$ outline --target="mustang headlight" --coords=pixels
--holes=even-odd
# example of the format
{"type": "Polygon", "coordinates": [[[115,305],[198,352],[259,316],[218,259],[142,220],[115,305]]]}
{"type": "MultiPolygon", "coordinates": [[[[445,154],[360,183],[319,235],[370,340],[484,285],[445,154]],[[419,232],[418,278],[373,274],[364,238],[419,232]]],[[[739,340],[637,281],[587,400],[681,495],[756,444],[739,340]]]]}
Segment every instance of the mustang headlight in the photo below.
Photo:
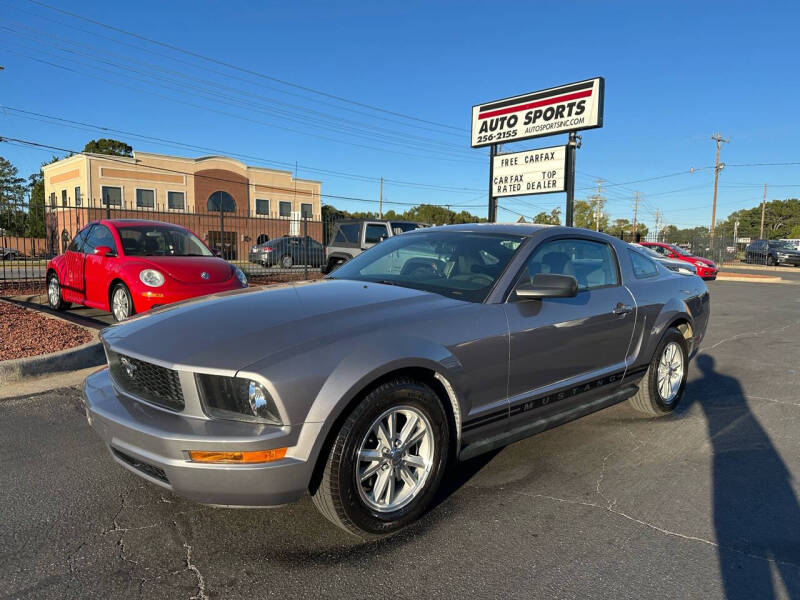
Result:
{"type": "Polygon", "coordinates": [[[159,271],[152,269],[145,269],[140,272],[139,277],[142,282],[146,285],[150,287],[160,287],[164,282],[164,277],[159,271]]]}
{"type": "Polygon", "coordinates": [[[237,278],[243,286],[247,286],[247,278],[244,272],[239,268],[234,266],[235,274],[237,278]]]}
{"type": "Polygon", "coordinates": [[[275,403],[268,390],[259,382],[243,378],[201,374],[197,374],[196,379],[205,411],[209,416],[218,418],[276,424],[280,424],[280,417],[275,403]]]}

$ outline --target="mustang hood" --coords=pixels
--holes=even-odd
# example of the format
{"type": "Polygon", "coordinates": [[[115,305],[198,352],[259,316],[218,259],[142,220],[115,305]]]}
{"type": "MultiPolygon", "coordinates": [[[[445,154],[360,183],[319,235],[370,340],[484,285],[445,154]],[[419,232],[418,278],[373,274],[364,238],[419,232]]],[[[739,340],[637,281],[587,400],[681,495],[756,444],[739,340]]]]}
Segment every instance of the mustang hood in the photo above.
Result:
{"type": "Polygon", "coordinates": [[[334,335],[345,344],[348,332],[359,333],[389,320],[402,319],[425,312],[463,305],[462,301],[454,300],[435,294],[401,287],[346,280],[323,280],[314,283],[290,284],[266,288],[251,288],[218,294],[166,306],[104,330],[101,338],[116,351],[166,366],[195,368],[211,372],[238,370],[271,354],[289,352],[291,347],[334,335]]]}
{"type": "Polygon", "coordinates": [[[183,283],[212,283],[221,283],[230,279],[233,275],[230,265],[220,258],[214,257],[188,256],[148,256],[146,257],[138,257],[142,263],[147,263],[150,268],[154,268],[162,271],[173,279],[183,283]],[[202,277],[202,273],[207,273],[207,278],[202,277]]]}

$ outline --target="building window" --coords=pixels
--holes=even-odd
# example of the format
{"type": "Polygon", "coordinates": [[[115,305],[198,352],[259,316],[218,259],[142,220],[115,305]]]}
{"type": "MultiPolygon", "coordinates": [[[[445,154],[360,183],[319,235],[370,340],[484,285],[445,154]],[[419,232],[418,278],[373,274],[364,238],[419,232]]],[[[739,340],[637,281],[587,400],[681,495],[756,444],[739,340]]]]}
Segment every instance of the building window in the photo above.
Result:
{"type": "Polygon", "coordinates": [[[74,189],[75,206],[81,206],[82,204],[81,188],[77,185],[74,189]]]}
{"type": "Polygon", "coordinates": [[[63,208],[64,207],[68,206],[67,190],[63,189],[61,193],[61,198],[63,208]]]}
{"type": "Polygon", "coordinates": [[[136,206],[139,208],[155,208],[155,190],[149,189],[136,189],[136,206]]]}
{"type": "Polygon", "coordinates": [[[184,192],[169,191],[167,194],[168,198],[168,208],[172,210],[185,210],[185,197],[184,192]]]}
{"type": "Polygon", "coordinates": [[[101,190],[102,194],[102,204],[109,206],[122,206],[122,188],[120,187],[102,186],[101,190]]]}
{"type": "Polygon", "coordinates": [[[55,209],[56,205],[56,196],[55,192],[51,192],[49,199],[50,201],[50,207],[55,209]]]}
{"type": "Polygon", "coordinates": [[[279,213],[280,217],[291,217],[291,202],[285,201],[279,201],[279,213]]]}
{"type": "Polygon", "coordinates": [[[256,199],[256,215],[269,215],[269,199],[256,199]]]}
{"type": "Polygon", "coordinates": [[[209,197],[207,207],[208,211],[219,212],[236,212],[236,204],[232,196],[226,192],[222,191],[215,192],[209,197]]]}
{"type": "Polygon", "coordinates": [[[313,208],[312,204],[304,203],[301,206],[301,215],[303,218],[312,219],[313,217],[313,208]]]}

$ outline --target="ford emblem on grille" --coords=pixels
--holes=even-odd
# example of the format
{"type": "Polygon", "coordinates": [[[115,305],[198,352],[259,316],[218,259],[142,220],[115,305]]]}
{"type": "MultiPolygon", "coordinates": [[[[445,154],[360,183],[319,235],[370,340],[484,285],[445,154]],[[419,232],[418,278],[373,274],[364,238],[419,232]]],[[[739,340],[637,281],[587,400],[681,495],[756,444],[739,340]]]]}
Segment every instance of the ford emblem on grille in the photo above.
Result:
{"type": "Polygon", "coordinates": [[[205,280],[209,279],[209,273],[205,272],[201,272],[201,278],[205,280]]]}
{"type": "Polygon", "coordinates": [[[126,357],[120,357],[120,362],[124,369],[128,377],[132,379],[134,378],[138,367],[131,361],[126,357]]]}

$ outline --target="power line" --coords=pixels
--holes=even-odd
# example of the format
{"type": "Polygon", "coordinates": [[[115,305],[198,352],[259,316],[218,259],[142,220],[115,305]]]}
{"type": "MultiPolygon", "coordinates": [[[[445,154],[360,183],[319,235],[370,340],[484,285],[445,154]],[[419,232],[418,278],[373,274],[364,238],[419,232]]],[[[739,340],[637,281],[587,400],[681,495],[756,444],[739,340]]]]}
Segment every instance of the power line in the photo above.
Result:
{"type": "MultiPolygon", "coordinates": [[[[72,149],[12,137],[0,136],[0,142],[43,149],[75,154],[84,154],[84,152],[72,149]]],[[[359,197],[320,193],[320,197],[339,199],[348,201],[363,202],[378,204],[379,200],[360,198],[359,197]]],[[[196,176],[193,172],[134,162],[139,166],[159,171],[191,176],[196,176]]],[[[131,166],[131,161],[111,155],[102,155],[103,159],[131,166]]],[[[242,183],[240,181],[217,176],[203,175],[204,179],[233,183],[242,183]]],[[[454,206],[460,208],[482,208],[483,204],[464,205],[451,203],[445,205],[435,204],[430,205],[439,207],[454,206]]],[[[262,187],[266,187],[278,192],[293,193],[294,189],[258,184],[262,187]]],[[[384,200],[385,204],[408,206],[417,206],[423,203],[409,203],[384,200]]]]}
{"type": "Polygon", "coordinates": [[[353,100],[303,85],[291,82],[247,68],[230,63],[157,40],[111,25],[35,0],[28,0],[32,3],[83,21],[153,44],[218,65],[290,87],[319,95],[349,104],[423,123],[461,131],[463,128],[428,120],[358,101],[353,100]]]}
{"type": "MultiPolygon", "coordinates": [[[[178,87],[179,91],[184,91],[188,87],[213,98],[214,102],[239,106],[244,103],[248,108],[263,107],[260,111],[270,115],[279,114],[296,123],[308,124],[310,118],[302,113],[313,115],[313,122],[316,127],[320,126],[320,120],[331,124],[322,126],[328,129],[370,139],[391,137],[393,142],[399,141],[408,146],[409,139],[423,142],[427,145],[436,145],[449,150],[468,152],[463,144],[457,144],[428,137],[394,130],[344,118],[254,93],[242,93],[241,86],[233,87],[221,83],[165,68],[163,66],[137,60],[86,44],[77,47],[69,40],[64,41],[65,46],[51,42],[49,38],[64,39],[45,31],[23,25],[27,29],[40,32],[35,35],[27,35],[7,26],[0,25],[2,29],[35,41],[37,47],[28,50],[40,52],[43,44],[70,55],[84,57],[92,61],[114,67],[113,72],[93,64],[78,63],[89,68],[114,73],[122,69],[178,87]],[[129,64],[111,61],[108,57],[119,57],[120,60],[142,65],[145,71],[131,67],[129,64]],[[267,105],[254,102],[253,97],[287,108],[277,109],[267,105]],[[154,74],[159,71],[186,81],[154,74]],[[200,87],[184,81],[197,82],[208,87],[200,87]],[[228,89],[229,93],[220,92],[217,88],[228,89]]],[[[133,77],[136,81],[144,81],[139,78],[133,77]]]]}
{"type": "MultiPolygon", "coordinates": [[[[54,19],[38,13],[27,11],[14,4],[6,4],[8,7],[18,11],[72,30],[88,34],[95,38],[108,40],[117,45],[127,46],[134,49],[138,52],[142,52],[167,59],[194,68],[201,68],[198,64],[184,60],[172,55],[145,47],[135,45],[114,37],[107,36],[97,32],[82,28],[66,22],[54,19]]],[[[385,121],[400,124],[407,127],[422,128],[429,131],[427,127],[416,123],[398,120],[365,112],[351,107],[349,111],[353,113],[367,116],[375,119],[379,118],[385,121]]],[[[204,73],[214,73],[230,79],[253,84],[252,80],[233,73],[220,71],[207,66],[202,67],[204,73]]],[[[286,95],[309,101],[313,100],[305,95],[280,88],[261,84],[266,89],[270,89],[286,95]]],[[[323,99],[315,98],[313,102],[341,109],[340,105],[323,99]]],[[[436,132],[444,135],[463,136],[463,130],[457,131],[444,131],[436,132]]],[[[44,37],[54,36],[49,32],[44,32],[45,35],[39,35],[36,39],[37,43],[41,43],[44,37]]],[[[35,30],[35,28],[25,25],[27,29],[35,30]]],[[[105,47],[102,52],[107,53],[105,47]]]]}
{"type": "MultiPolygon", "coordinates": [[[[432,148],[423,147],[418,149],[416,154],[405,152],[391,148],[383,148],[366,144],[334,138],[289,127],[211,107],[186,101],[178,98],[149,90],[144,90],[123,82],[115,81],[95,75],[82,72],[71,67],[27,55],[7,47],[4,51],[41,63],[118,86],[165,99],[169,101],[244,121],[337,143],[345,144],[357,147],[416,158],[426,158],[452,162],[480,162],[478,158],[473,159],[457,156],[452,152],[445,152],[432,148]]],[[[366,137],[371,140],[395,147],[403,147],[414,146],[413,142],[407,141],[403,144],[392,140],[382,140],[377,136],[367,136],[356,133],[349,133],[358,137],[366,137]]],[[[106,69],[96,67],[100,70],[109,71],[106,69]]],[[[134,80],[142,81],[141,79],[133,77],[134,80]]]]}
{"type": "MultiPolygon", "coordinates": [[[[32,120],[47,122],[46,118],[66,126],[76,126],[81,129],[113,133],[135,138],[139,138],[161,144],[182,148],[242,158],[262,163],[290,168],[294,168],[294,163],[274,160],[256,156],[209,147],[195,145],[168,139],[84,122],[8,106],[0,105],[0,109],[20,114],[20,118],[26,118],[41,117],[32,120]]],[[[484,192],[476,188],[459,188],[452,186],[444,186],[422,182],[417,182],[391,179],[387,179],[383,181],[396,185],[450,192],[484,192]]],[[[364,181],[378,181],[380,177],[372,177],[364,175],[314,167],[303,164],[299,164],[303,169],[308,171],[351,178],[364,181]]]]}

